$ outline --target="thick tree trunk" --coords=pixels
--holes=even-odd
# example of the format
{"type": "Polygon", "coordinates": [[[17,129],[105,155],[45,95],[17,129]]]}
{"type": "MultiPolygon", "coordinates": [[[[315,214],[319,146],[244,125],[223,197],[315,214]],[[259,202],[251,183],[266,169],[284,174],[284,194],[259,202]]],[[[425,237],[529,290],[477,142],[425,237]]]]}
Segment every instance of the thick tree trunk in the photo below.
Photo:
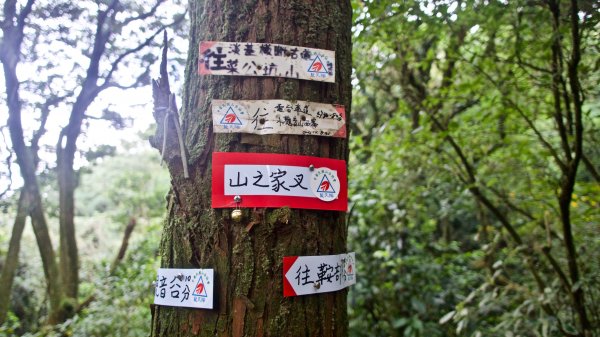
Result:
{"type": "MultiPolygon", "coordinates": [[[[234,223],[230,217],[231,209],[211,209],[211,155],[212,151],[257,153],[262,152],[292,154],[347,159],[347,139],[308,136],[266,135],[212,134],[211,99],[284,99],[343,104],[349,112],[351,90],[350,85],[351,63],[351,7],[349,1],[328,0],[316,1],[272,1],[240,2],[228,0],[190,2],[191,24],[190,50],[188,59],[182,116],[182,127],[189,159],[190,178],[185,180],[175,129],[170,122],[165,156],[172,176],[172,186],[161,246],[162,266],[166,268],[214,268],[216,277],[215,310],[203,310],[156,306],[153,311],[152,336],[347,336],[346,291],[300,297],[283,298],[282,281],[282,257],[294,255],[326,255],[346,252],[346,226],[343,212],[283,209],[245,209],[242,223],[234,223]],[[329,83],[277,78],[198,76],[198,44],[202,40],[276,43],[332,50],[336,51],[336,83],[329,83]]],[[[163,66],[159,92],[155,92],[155,103],[158,108],[166,106],[168,87],[163,66]]],[[[154,109],[159,131],[152,142],[158,149],[162,143],[164,110],[154,109]]]]}

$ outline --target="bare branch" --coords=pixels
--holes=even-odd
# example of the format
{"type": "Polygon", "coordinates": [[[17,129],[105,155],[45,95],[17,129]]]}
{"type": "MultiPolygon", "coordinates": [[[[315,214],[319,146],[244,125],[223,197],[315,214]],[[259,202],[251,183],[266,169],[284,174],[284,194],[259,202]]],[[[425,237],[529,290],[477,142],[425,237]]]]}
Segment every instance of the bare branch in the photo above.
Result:
{"type": "Polygon", "coordinates": [[[0,199],[2,199],[12,188],[12,162],[14,153],[8,144],[5,136],[4,132],[2,132],[5,127],[6,126],[2,126],[0,129],[0,133],[2,136],[8,155],[5,160],[5,165],[7,169],[7,173],[6,176],[8,179],[8,186],[1,192],[0,193],[0,199]]]}
{"type": "Polygon", "coordinates": [[[511,100],[507,98],[504,99],[521,115],[521,117],[525,120],[529,127],[533,130],[536,135],[538,139],[549,152],[550,152],[556,163],[561,169],[564,172],[566,172],[567,168],[566,164],[561,160],[556,150],[543,136],[537,128],[533,122],[525,113],[520,107],[511,100]]]}
{"type": "Polygon", "coordinates": [[[532,221],[535,221],[536,219],[531,213],[524,209],[512,203],[506,195],[500,191],[492,187],[488,186],[487,188],[491,191],[498,197],[510,208],[524,216],[528,219],[532,221]]]}
{"type": "Polygon", "coordinates": [[[566,294],[571,294],[571,285],[567,278],[566,274],[564,272],[558,262],[552,255],[550,252],[551,248],[547,246],[542,248],[542,251],[545,257],[547,258],[551,265],[554,270],[557,274],[561,283],[566,294]]]}
{"type": "Polygon", "coordinates": [[[119,0],[113,0],[105,11],[99,11],[94,41],[94,45],[90,57],[90,64],[88,68],[86,80],[90,78],[90,82],[95,84],[98,77],[100,59],[104,53],[106,47],[106,43],[111,35],[111,30],[104,28],[109,13],[113,11],[119,3],[119,0]]]}
{"type": "Polygon", "coordinates": [[[109,275],[112,276],[115,274],[117,268],[122,261],[125,256],[128,246],[129,240],[134,229],[136,225],[136,218],[131,217],[125,229],[123,237],[120,248],[112,264],[109,271],[109,275]]]}
{"type": "Polygon", "coordinates": [[[36,131],[34,131],[33,136],[31,142],[31,147],[36,155],[39,147],[39,141],[46,131],[45,127],[51,108],[55,107],[69,97],[73,95],[72,90],[66,94],[61,96],[55,96],[48,99],[41,107],[40,125],[36,131]]]}
{"type": "Polygon", "coordinates": [[[25,23],[27,16],[31,13],[33,4],[34,4],[35,0],[28,0],[25,6],[21,11],[21,12],[18,17],[17,26],[19,31],[23,31],[25,23]]]}
{"type": "Polygon", "coordinates": [[[151,44],[155,40],[153,39],[168,28],[173,26],[181,22],[185,18],[185,14],[183,14],[169,25],[163,26],[154,33],[143,42],[136,47],[127,50],[118,56],[116,60],[112,62],[111,68],[108,73],[104,78],[104,82],[100,87],[106,88],[110,86],[116,86],[111,83],[111,79],[114,73],[117,69],[121,62],[128,56],[138,52],[151,44]]]}
{"type": "Polygon", "coordinates": [[[150,11],[144,13],[137,16],[132,17],[128,18],[123,21],[123,26],[125,26],[132,22],[140,20],[144,20],[150,17],[154,16],[157,10],[160,6],[166,0],[158,0],[154,6],[150,9],[150,11]]]}
{"type": "Polygon", "coordinates": [[[2,29],[13,26],[12,22],[16,14],[16,0],[6,0],[3,8],[4,20],[2,23],[2,29]]]}
{"type": "Polygon", "coordinates": [[[590,173],[599,184],[600,182],[600,174],[596,169],[593,164],[585,154],[582,154],[582,160],[586,167],[590,173]]]}
{"type": "Polygon", "coordinates": [[[112,88],[110,87],[118,88],[124,90],[135,88],[139,87],[139,86],[144,84],[145,81],[149,79],[150,75],[150,68],[146,68],[143,73],[139,75],[133,83],[126,85],[114,82],[110,82],[101,86],[102,91],[103,90],[107,88],[112,88]]]}

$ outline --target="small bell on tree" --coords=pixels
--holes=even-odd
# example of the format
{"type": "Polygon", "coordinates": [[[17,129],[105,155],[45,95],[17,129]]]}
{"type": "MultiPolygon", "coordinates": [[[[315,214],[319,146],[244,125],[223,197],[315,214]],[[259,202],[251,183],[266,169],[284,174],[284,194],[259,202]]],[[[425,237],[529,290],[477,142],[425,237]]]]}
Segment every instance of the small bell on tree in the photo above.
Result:
{"type": "Polygon", "coordinates": [[[239,209],[234,209],[231,213],[231,217],[233,221],[238,222],[240,222],[242,218],[242,211],[239,209]]]}
{"type": "Polygon", "coordinates": [[[232,220],[236,222],[240,222],[242,218],[242,212],[239,208],[239,204],[241,203],[241,196],[237,195],[234,198],[234,200],[236,204],[236,209],[233,210],[231,214],[231,216],[232,220]]]}

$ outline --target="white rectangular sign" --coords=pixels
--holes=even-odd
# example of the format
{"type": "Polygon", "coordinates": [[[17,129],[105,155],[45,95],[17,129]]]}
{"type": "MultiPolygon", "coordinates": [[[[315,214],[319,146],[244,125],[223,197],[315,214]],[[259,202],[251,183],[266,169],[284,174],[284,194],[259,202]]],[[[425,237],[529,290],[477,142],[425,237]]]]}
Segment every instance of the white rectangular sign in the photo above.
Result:
{"type": "Polygon", "coordinates": [[[253,76],[270,77],[282,77],[335,83],[335,51],[267,43],[229,42],[201,41],[199,48],[199,74],[205,75],[253,76]]]}
{"type": "Polygon", "coordinates": [[[355,256],[355,252],[345,254],[318,256],[292,256],[283,258],[284,297],[314,294],[328,292],[338,291],[356,283],[355,256]]]}
{"type": "Polygon", "coordinates": [[[308,135],[337,137],[346,138],[345,110],[343,106],[304,101],[270,100],[212,100],[213,128],[215,133],[250,133],[263,135],[268,134],[285,134],[308,135]]]}
{"type": "Polygon", "coordinates": [[[318,198],[324,201],[331,201],[337,199],[340,192],[340,181],[336,171],[326,168],[318,168],[311,171],[310,167],[298,166],[276,165],[224,165],[224,195],[235,195],[288,196],[297,197],[318,198]]]}
{"type": "Polygon", "coordinates": [[[213,305],[214,273],[214,269],[173,269],[159,268],[158,275],[155,281],[155,294],[154,303],[158,305],[212,309],[213,305]]]}
{"type": "Polygon", "coordinates": [[[268,195],[289,196],[314,197],[310,189],[310,173],[309,167],[275,165],[225,165],[225,195],[268,195]]]}

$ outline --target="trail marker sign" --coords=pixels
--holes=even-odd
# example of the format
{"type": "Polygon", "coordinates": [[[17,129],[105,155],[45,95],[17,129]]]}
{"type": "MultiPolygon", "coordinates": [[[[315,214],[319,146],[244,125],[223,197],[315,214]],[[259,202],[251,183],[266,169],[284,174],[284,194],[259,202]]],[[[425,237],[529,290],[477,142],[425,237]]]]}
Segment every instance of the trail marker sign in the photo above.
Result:
{"type": "Polygon", "coordinates": [[[335,52],[327,50],[269,43],[230,42],[202,41],[199,47],[199,74],[206,75],[249,76],[272,77],[282,77],[335,83],[335,52]]]}
{"type": "Polygon", "coordinates": [[[305,156],[262,153],[234,153],[214,152],[213,156],[212,169],[212,208],[245,207],[283,207],[327,210],[346,211],[348,206],[347,189],[346,162],[342,160],[305,156]],[[241,197],[241,202],[237,203],[234,199],[235,195],[241,197]]]}
{"type": "Polygon", "coordinates": [[[318,103],[305,101],[269,100],[212,100],[213,130],[217,133],[250,133],[263,135],[270,134],[289,134],[336,137],[346,138],[346,120],[344,107],[340,105],[318,103]]]}
{"type": "Polygon", "coordinates": [[[157,277],[154,283],[155,287],[155,292],[154,303],[160,305],[209,309],[213,308],[214,269],[175,269],[159,268],[157,277]]]}
{"type": "Polygon", "coordinates": [[[285,297],[314,294],[337,291],[345,288],[356,283],[355,256],[355,252],[345,254],[318,256],[289,256],[283,258],[283,291],[285,297]]]}

